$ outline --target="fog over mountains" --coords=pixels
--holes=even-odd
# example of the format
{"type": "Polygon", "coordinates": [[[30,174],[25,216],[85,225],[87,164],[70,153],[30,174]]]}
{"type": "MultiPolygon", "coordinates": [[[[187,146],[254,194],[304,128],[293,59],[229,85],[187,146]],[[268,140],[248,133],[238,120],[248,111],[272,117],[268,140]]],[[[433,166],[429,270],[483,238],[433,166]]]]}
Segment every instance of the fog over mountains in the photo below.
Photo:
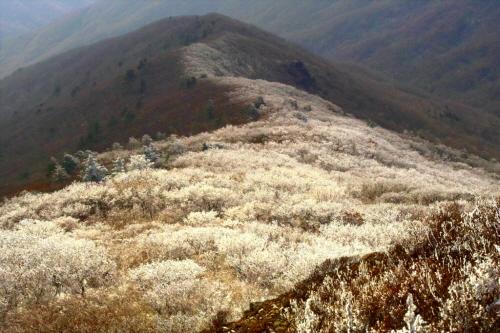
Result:
{"type": "Polygon", "coordinates": [[[74,10],[89,5],[97,0],[67,0],[63,1],[57,0],[3,0],[0,4],[0,40],[11,36],[25,33],[42,27],[74,10]]]}

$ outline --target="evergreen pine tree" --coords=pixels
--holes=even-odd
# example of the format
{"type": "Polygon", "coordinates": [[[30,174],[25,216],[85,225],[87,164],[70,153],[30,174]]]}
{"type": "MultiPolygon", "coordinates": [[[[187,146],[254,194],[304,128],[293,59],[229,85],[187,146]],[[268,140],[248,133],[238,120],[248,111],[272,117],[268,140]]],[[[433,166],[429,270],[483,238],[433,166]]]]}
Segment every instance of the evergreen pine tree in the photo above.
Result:
{"type": "Polygon", "coordinates": [[[143,146],[150,146],[152,143],[152,139],[149,135],[145,134],[142,138],[142,142],[143,146]]]}
{"type": "Polygon", "coordinates": [[[60,164],[56,164],[56,166],[52,173],[51,177],[53,182],[56,183],[62,183],[68,180],[69,177],[68,174],[65,169],[60,164]]]}
{"type": "Polygon", "coordinates": [[[74,156],[69,154],[65,154],[63,158],[62,165],[62,166],[67,173],[67,174],[71,174],[75,171],[76,171],[79,165],[80,161],[77,157],[74,156]]]}
{"type": "Polygon", "coordinates": [[[123,159],[120,157],[118,157],[113,163],[114,167],[112,171],[113,174],[116,174],[121,173],[125,171],[124,162],[123,164],[123,159]]]}
{"type": "Polygon", "coordinates": [[[89,182],[91,181],[95,182],[99,182],[103,180],[106,175],[108,174],[108,170],[104,167],[99,165],[95,160],[93,156],[94,155],[89,155],[87,162],[86,161],[85,166],[81,176],[83,181],[89,182]]]}

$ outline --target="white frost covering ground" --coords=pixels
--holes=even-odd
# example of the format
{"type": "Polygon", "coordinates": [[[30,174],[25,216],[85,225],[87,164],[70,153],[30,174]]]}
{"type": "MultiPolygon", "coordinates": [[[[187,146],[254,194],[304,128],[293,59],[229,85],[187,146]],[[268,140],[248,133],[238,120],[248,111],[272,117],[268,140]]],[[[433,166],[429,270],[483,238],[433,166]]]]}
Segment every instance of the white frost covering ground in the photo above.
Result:
{"type": "MultiPolygon", "coordinates": [[[[21,221],[27,219],[50,221],[51,228],[71,226],[69,233],[56,232],[51,238],[60,237],[63,242],[76,238],[73,247],[91,248],[100,259],[82,261],[82,265],[107,264],[113,271],[115,266],[108,263],[108,257],[117,262],[116,288],[137,288],[158,311],[158,322],[165,331],[193,332],[205,326],[218,311],[227,309],[232,319],[238,318],[251,300],[263,300],[284,291],[306,277],[314,267],[330,257],[359,255],[383,249],[420,228],[414,217],[423,215],[438,201],[466,199],[470,195],[488,196],[498,190],[498,179],[480,169],[474,169],[464,164],[427,159],[414,149],[417,144],[382,128],[371,128],[364,122],[344,116],[341,109],[329,102],[282,84],[231,77],[213,77],[217,71],[230,75],[231,61],[214,49],[202,44],[195,44],[187,48],[186,63],[190,65],[189,75],[209,74],[208,80],[236,87],[231,96],[234,100],[251,101],[261,96],[267,104],[260,109],[261,120],[241,126],[229,126],[213,132],[178,139],[185,153],[167,161],[165,169],[136,170],[118,174],[101,183],[75,183],[54,194],[25,194],[7,201],[0,208],[0,226],[15,230],[21,221]],[[214,58],[222,69],[209,67],[214,58]],[[87,223],[76,223],[82,217],[87,217],[87,223]],[[106,203],[106,214],[102,214],[102,203],[106,203]],[[203,142],[210,149],[201,150],[203,142]]],[[[12,251],[24,255],[12,237],[12,231],[4,230],[0,233],[1,255],[13,257],[12,251]]],[[[26,221],[17,233],[28,232],[34,246],[43,245],[47,237],[40,233],[39,221],[32,226],[26,221]]],[[[127,158],[135,152],[121,151],[102,154],[99,159],[103,164],[120,156],[127,158]]],[[[1,261],[1,270],[10,272],[19,268],[17,260],[1,261]]],[[[8,287],[0,289],[0,304],[8,304],[8,287]]],[[[168,151],[172,141],[155,143],[160,152],[168,151]]],[[[32,302],[30,294],[15,296],[19,304],[32,302]]],[[[68,264],[54,260],[50,264],[58,269],[68,264]]],[[[71,280],[66,289],[74,288],[78,283],[71,280]]],[[[29,264],[39,267],[39,261],[31,260],[29,264]]],[[[0,283],[8,284],[10,280],[0,278],[0,283]]]]}

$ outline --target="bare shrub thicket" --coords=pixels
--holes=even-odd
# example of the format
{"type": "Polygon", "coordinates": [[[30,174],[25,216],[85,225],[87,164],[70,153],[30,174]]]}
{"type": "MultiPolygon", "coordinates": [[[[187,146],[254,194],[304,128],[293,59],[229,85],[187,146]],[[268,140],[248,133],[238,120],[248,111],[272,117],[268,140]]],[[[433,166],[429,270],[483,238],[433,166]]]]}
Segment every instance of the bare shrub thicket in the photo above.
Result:
{"type": "Polygon", "coordinates": [[[308,325],[316,332],[388,332],[396,329],[400,332],[496,332],[500,326],[500,260],[498,244],[500,240],[500,200],[477,203],[471,210],[455,203],[443,205],[425,223],[424,230],[388,250],[386,254],[379,253],[363,257],[360,261],[349,264],[335,261],[328,263],[328,274],[310,277],[311,281],[321,280],[318,286],[311,291],[312,284],[299,285],[298,289],[304,298],[295,303],[300,305],[291,308],[295,314],[296,327],[308,325]],[[303,320],[303,312],[311,311],[310,319],[322,315],[322,321],[303,320]]]}
{"type": "MultiPolygon", "coordinates": [[[[498,179],[483,170],[458,163],[429,158],[412,148],[411,142],[383,129],[342,115],[342,110],[333,104],[281,84],[235,78],[206,78],[217,83],[233,85],[235,89],[231,97],[237,102],[251,102],[260,97],[266,102],[259,107],[260,120],[241,126],[228,126],[213,132],[182,138],[174,137],[155,142],[153,150],[109,151],[97,157],[98,164],[110,166],[121,157],[120,167],[100,182],[76,182],[55,193],[25,193],[7,200],[0,206],[1,246],[0,302],[3,330],[23,332],[22,327],[39,327],[44,320],[55,324],[39,331],[60,332],[75,324],[74,332],[95,331],[141,331],[192,332],[238,318],[250,303],[279,295],[308,277],[317,265],[340,257],[357,258],[403,244],[405,254],[379,267],[365,260],[355,269],[327,278],[309,298],[298,300],[295,306],[305,330],[313,324],[303,322],[308,314],[330,313],[321,330],[348,329],[343,325],[348,307],[351,331],[358,330],[366,321],[379,330],[403,327],[408,293],[412,293],[417,315],[430,322],[439,315],[448,324],[470,321],[463,309],[473,303],[460,303],[459,293],[475,297],[475,285],[482,282],[481,292],[496,293],[486,279],[495,276],[497,259],[491,255],[489,243],[472,243],[466,238],[461,246],[446,244],[434,225],[422,223],[423,217],[436,210],[439,205],[454,202],[469,210],[478,196],[487,197],[498,191],[498,179]],[[441,242],[435,260],[418,259],[429,251],[423,244],[428,238],[441,242]],[[451,258],[464,272],[450,280],[449,268],[439,266],[444,258],[451,258]],[[295,107],[307,110],[307,122],[297,118],[295,107]],[[449,289],[447,297],[433,295],[443,284],[449,289]],[[458,260],[453,251],[479,253],[458,260]],[[349,289],[346,283],[352,280],[362,289],[349,289]],[[408,281],[408,271],[422,272],[408,281]]],[[[482,303],[469,311],[487,314],[490,308],[482,303]]],[[[440,232],[448,235],[456,225],[443,217],[447,227],[440,232]]],[[[456,218],[472,228],[475,224],[458,214],[456,218]]],[[[459,237],[477,234],[476,229],[464,230],[459,237]]],[[[143,143],[131,139],[130,148],[139,149],[143,143]]]]}
{"type": "Polygon", "coordinates": [[[105,249],[88,240],[76,239],[65,234],[63,229],[51,222],[31,220],[22,220],[14,231],[0,231],[0,303],[5,311],[22,306],[47,303],[62,294],[77,294],[84,296],[88,288],[96,288],[110,283],[114,280],[115,270],[115,263],[109,259],[105,249]]]}

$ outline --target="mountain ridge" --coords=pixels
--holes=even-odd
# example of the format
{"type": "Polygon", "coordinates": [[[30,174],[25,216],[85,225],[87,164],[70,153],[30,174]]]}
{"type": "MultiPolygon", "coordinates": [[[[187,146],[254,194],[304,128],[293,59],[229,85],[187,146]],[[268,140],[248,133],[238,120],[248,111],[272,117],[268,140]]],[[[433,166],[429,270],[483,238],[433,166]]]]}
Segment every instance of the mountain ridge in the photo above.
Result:
{"type": "Polygon", "coordinates": [[[345,61],[353,61],[384,73],[388,76],[419,87],[425,91],[475,107],[483,109],[498,116],[498,63],[496,55],[499,37],[496,17],[500,8],[496,1],[456,1],[448,0],[437,3],[430,1],[421,1],[414,3],[398,1],[298,1],[289,7],[286,1],[275,1],[271,3],[235,1],[189,1],[181,2],[158,1],[128,4],[106,0],[73,14],[65,20],[42,29],[38,38],[35,34],[4,41],[5,46],[0,57],[0,76],[5,76],[19,68],[70,48],[134,30],[145,24],[164,17],[185,14],[204,14],[208,12],[218,12],[254,24],[288,39],[330,59],[345,61]],[[51,41],[50,53],[46,53],[47,41],[51,41]],[[61,32],[68,33],[68,38],[58,38],[61,32]],[[94,30],[96,26],[103,27],[97,35],[94,30]],[[82,23],[83,27],[76,29],[77,25],[82,23]]]}
{"type": "Polygon", "coordinates": [[[352,74],[309,52],[265,31],[218,14],[210,14],[199,17],[183,17],[163,19],[129,34],[72,50],[16,72],[0,81],[1,96],[0,139],[2,143],[4,182],[12,182],[16,179],[23,184],[43,181],[39,170],[48,156],[78,149],[104,149],[117,141],[123,143],[131,136],[163,132],[187,135],[216,128],[227,123],[248,121],[248,106],[252,101],[233,106],[227,96],[232,87],[222,87],[202,78],[217,76],[235,75],[284,83],[318,95],[376,126],[376,123],[399,132],[406,130],[460,148],[467,148],[471,153],[496,155],[497,121],[493,116],[479,116],[479,111],[446,101],[395,89],[390,82],[384,84],[352,74]],[[202,51],[193,58],[208,60],[205,64],[211,71],[186,72],[186,50],[193,51],[199,45],[202,51]],[[210,100],[216,103],[217,115],[205,112],[210,100]],[[489,133],[488,141],[477,134],[489,133]],[[7,158],[16,154],[17,162],[7,158]]]}

